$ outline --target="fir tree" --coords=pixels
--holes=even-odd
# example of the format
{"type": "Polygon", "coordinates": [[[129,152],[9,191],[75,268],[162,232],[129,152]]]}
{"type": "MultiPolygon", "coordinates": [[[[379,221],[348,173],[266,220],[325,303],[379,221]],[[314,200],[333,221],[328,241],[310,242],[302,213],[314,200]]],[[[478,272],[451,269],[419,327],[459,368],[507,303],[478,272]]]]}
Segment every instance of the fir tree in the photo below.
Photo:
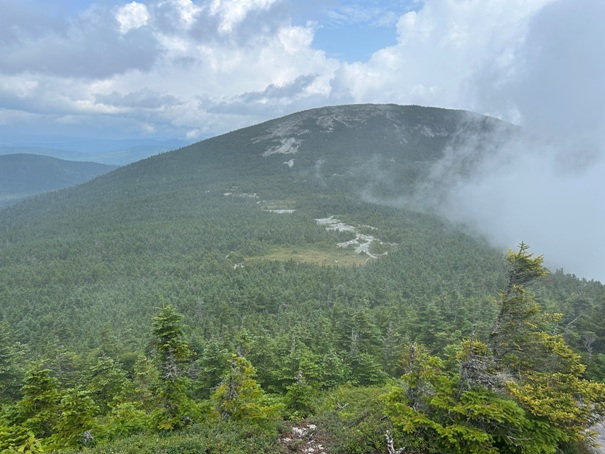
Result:
{"type": "Polygon", "coordinates": [[[189,380],[182,368],[191,360],[192,353],[187,344],[183,339],[184,335],[182,323],[182,316],[175,311],[171,304],[163,307],[153,319],[152,328],[157,366],[160,372],[160,379],[156,391],[156,395],[161,407],[155,414],[153,418],[158,428],[165,430],[177,429],[191,422],[191,408],[192,404],[187,395],[189,380]]]}

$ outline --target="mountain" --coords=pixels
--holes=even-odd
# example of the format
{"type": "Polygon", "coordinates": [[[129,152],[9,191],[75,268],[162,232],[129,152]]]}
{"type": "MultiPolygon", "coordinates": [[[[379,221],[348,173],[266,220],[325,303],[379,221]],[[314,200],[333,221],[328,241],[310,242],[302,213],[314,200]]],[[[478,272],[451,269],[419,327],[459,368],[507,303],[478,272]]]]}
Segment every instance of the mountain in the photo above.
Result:
{"type": "MultiPolygon", "coordinates": [[[[467,112],[415,106],[377,105],[353,105],[310,110],[252,126],[130,164],[80,186],[47,194],[0,212],[0,269],[22,269],[37,276],[30,285],[42,280],[53,286],[35,290],[46,294],[44,306],[30,295],[20,300],[27,287],[4,287],[2,317],[16,321],[22,319],[15,307],[26,305],[38,324],[47,319],[45,333],[59,330],[61,316],[48,318],[78,294],[78,310],[72,315],[82,323],[65,334],[64,342],[95,330],[101,323],[110,323],[117,331],[135,329],[157,304],[157,294],[166,294],[174,279],[192,287],[186,276],[197,276],[201,269],[212,268],[218,282],[232,279],[233,267],[243,266],[240,273],[247,273],[246,264],[263,267],[273,260],[314,264],[365,264],[372,266],[346,273],[370,273],[369,269],[399,267],[388,288],[400,295],[407,293],[402,284],[413,279],[425,286],[451,286],[468,295],[468,286],[496,290],[501,278],[500,255],[474,234],[455,228],[442,219],[407,208],[394,208],[373,202],[400,197],[414,191],[449,147],[471,135],[479,151],[490,150],[482,145],[517,131],[501,121],[467,112]],[[423,275],[431,270],[435,281],[427,284],[423,275]],[[112,313],[96,312],[111,301],[112,313]],[[142,311],[133,319],[133,303],[142,311]],[[53,269],[66,276],[57,281],[53,269]],[[50,287],[59,293],[50,296],[50,287]]],[[[202,297],[215,310],[220,297],[200,288],[186,292],[189,310],[194,312],[195,300],[202,297]]],[[[42,335],[26,329],[23,340],[42,335]]],[[[219,294],[235,292],[227,282],[219,294]]]]}
{"type": "MultiPolygon", "coordinates": [[[[210,139],[119,168],[84,185],[45,195],[3,210],[0,216],[0,244],[3,249],[0,265],[6,269],[20,263],[34,273],[40,265],[46,274],[52,269],[41,263],[69,267],[72,278],[59,293],[71,294],[82,278],[90,283],[92,293],[112,293],[118,288],[138,288],[140,279],[147,280],[172,263],[205,263],[212,257],[230,268],[250,260],[278,257],[316,263],[364,263],[367,257],[336,244],[356,238],[352,231],[328,230],[314,220],[335,217],[369,235],[373,226],[383,245],[373,244],[382,253],[392,249],[413,248],[416,241],[405,237],[419,234],[426,237],[418,223],[429,223],[447,231],[445,224],[426,215],[382,207],[362,201],[362,193],[405,191],[441,156],[446,145],[463,131],[488,135],[500,122],[473,114],[434,108],[365,105],[322,108],[295,114],[210,139]]],[[[31,300],[33,313],[40,320],[64,303],[49,295],[47,308],[31,300]]],[[[120,312],[133,310],[121,293],[113,316],[124,315],[114,326],[126,328],[133,319],[120,312]]],[[[81,326],[106,320],[108,315],[88,314],[81,326]]],[[[83,312],[93,311],[100,298],[88,295],[92,303],[81,308],[83,312]]],[[[155,307],[147,290],[143,292],[150,301],[143,318],[155,307]]],[[[2,301],[16,303],[16,295],[2,301]]],[[[16,312],[8,319],[20,318],[16,312]]],[[[52,326],[61,318],[53,317],[52,326]]],[[[478,243],[472,247],[488,248],[478,243]]]]}
{"type": "MultiPolygon", "coordinates": [[[[491,144],[519,133],[518,129],[495,119],[467,112],[417,106],[353,105],[313,109],[242,129],[121,167],[82,185],[41,195],[0,211],[0,319],[11,329],[11,339],[27,345],[30,356],[47,359],[44,364],[70,388],[75,388],[83,364],[110,358],[125,378],[140,377],[154,347],[150,325],[158,311],[174,307],[184,316],[184,327],[195,364],[192,399],[207,399],[228,371],[227,360],[235,352],[255,367],[257,384],[266,392],[292,396],[303,371],[315,398],[340,385],[379,386],[389,377],[401,377],[405,366],[403,358],[416,344],[446,358],[443,366],[455,371],[462,340],[472,338],[488,342],[499,310],[493,303],[507,283],[504,255],[475,234],[411,204],[389,202],[405,200],[424,190],[434,164],[451,157],[460,143],[473,144],[455,170],[461,174],[471,170],[475,158],[492,150],[491,144]]],[[[582,280],[558,270],[531,287],[540,308],[555,315],[548,319],[549,332],[561,333],[588,364],[586,375],[601,380],[605,375],[605,287],[598,282],[582,280]]],[[[354,389],[334,396],[330,402],[365,391],[354,389]]],[[[360,411],[352,425],[371,423],[360,411]]],[[[342,449],[333,452],[385,452],[342,449]]],[[[365,397],[359,397],[356,406],[364,408],[365,397]]],[[[384,441],[384,431],[371,436],[384,441]]],[[[133,448],[123,447],[123,452],[142,452],[133,448]]],[[[294,421],[307,413],[292,413],[294,421]]],[[[429,373],[441,370],[436,364],[429,373]]]]}
{"type": "Polygon", "coordinates": [[[0,207],[14,203],[24,198],[45,192],[52,191],[83,183],[117,168],[117,166],[112,166],[91,162],[78,162],[68,161],[32,154],[9,154],[0,156],[0,207]]]}

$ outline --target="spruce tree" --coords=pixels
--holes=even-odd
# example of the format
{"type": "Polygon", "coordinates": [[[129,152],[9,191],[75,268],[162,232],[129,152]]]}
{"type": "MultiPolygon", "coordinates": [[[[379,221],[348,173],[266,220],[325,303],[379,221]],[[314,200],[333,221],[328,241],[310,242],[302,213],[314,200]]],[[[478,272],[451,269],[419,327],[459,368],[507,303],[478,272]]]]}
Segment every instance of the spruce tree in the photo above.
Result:
{"type": "Polygon", "coordinates": [[[156,363],[160,373],[160,379],[155,393],[160,405],[160,410],[155,413],[153,418],[157,427],[163,430],[171,430],[180,428],[191,422],[191,409],[192,403],[186,393],[188,388],[189,380],[184,370],[184,366],[191,360],[192,353],[184,339],[184,334],[181,315],[176,312],[172,305],[168,305],[161,308],[159,312],[153,319],[152,326],[156,363]]]}
{"type": "Polygon", "coordinates": [[[24,426],[33,432],[37,438],[44,438],[50,436],[55,432],[56,426],[60,411],[60,405],[61,396],[59,390],[59,381],[52,375],[50,370],[44,367],[42,363],[37,363],[26,374],[25,383],[21,390],[23,396],[22,400],[17,403],[17,410],[24,426]]]}
{"type": "Polygon", "coordinates": [[[11,332],[7,323],[0,321],[0,403],[10,403],[16,401],[20,396],[19,390],[21,386],[24,373],[21,367],[24,352],[23,348],[19,343],[13,342],[11,332]]]}
{"type": "Polygon", "coordinates": [[[425,452],[478,453],[547,453],[564,452],[563,447],[577,447],[586,441],[589,427],[604,413],[605,385],[583,379],[584,368],[577,354],[567,345],[562,335],[553,333],[560,315],[544,313],[525,285],[548,272],[542,266],[543,257],[534,257],[523,242],[517,252],[509,251],[507,258],[509,274],[508,284],[500,295],[500,311],[487,344],[473,338],[462,342],[458,355],[459,371],[446,371],[440,358],[429,355],[422,346],[411,345],[403,359],[404,373],[399,384],[385,398],[387,414],[395,429],[395,436],[405,448],[425,452]]]}

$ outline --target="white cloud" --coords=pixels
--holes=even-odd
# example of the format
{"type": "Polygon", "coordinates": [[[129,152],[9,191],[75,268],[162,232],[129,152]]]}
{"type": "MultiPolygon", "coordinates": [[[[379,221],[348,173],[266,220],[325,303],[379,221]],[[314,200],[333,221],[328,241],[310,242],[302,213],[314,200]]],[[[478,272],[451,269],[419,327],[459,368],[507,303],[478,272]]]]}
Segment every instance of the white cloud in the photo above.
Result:
{"type": "Polygon", "coordinates": [[[313,30],[309,27],[306,28],[302,27],[284,27],[279,30],[278,37],[285,51],[290,54],[293,55],[303,52],[310,48],[313,40],[313,30]]]}
{"type": "Polygon", "coordinates": [[[358,0],[350,0],[346,2],[333,2],[334,6],[330,8],[330,2],[324,2],[327,8],[326,15],[328,19],[328,26],[347,24],[360,24],[365,23],[372,27],[390,26],[396,23],[399,17],[397,12],[410,7],[404,7],[405,2],[389,2],[358,0]]]}
{"type": "Polygon", "coordinates": [[[194,23],[198,15],[201,13],[202,9],[201,7],[197,6],[190,0],[172,0],[173,4],[178,8],[181,21],[182,25],[187,28],[191,27],[194,23]]]}
{"type": "Polygon", "coordinates": [[[3,79],[0,83],[0,94],[11,94],[19,98],[27,98],[35,95],[39,87],[39,82],[33,78],[17,76],[11,76],[3,79]]]}
{"type": "Polygon", "coordinates": [[[115,13],[115,17],[120,26],[120,31],[123,35],[131,30],[145,26],[148,22],[150,18],[149,12],[144,4],[136,2],[131,2],[119,8],[115,13]]]}
{"type": "Polygon", "coordinates": [[[221,20],[219,31],[223,34],[231,32],[239,24],[245,19],[248,14],[256,10],[266,10],[280,0],[212,0],[210,7],[211,14],[220,16],[221,20]]]}
{"type": "Polygon", "coordinates": [[[451,178],[461,157],[473,147],[468,143],[455,150],[456,159],[443,161],[434,168],[433,184],[443,189],[442,197],[429,200],[437,211],[453,220],[467,225],[487,238],[497,247],[503,249],[514,246],[522,241],[531,245],[533,250],[545,255],[547,266],[554,268],[562,267],[583,277],[599,279],[605,283],[605,266],[602,259],[605,253],[605,241],[601,240],[605,225],[605,211],[602,198],[605,188],[602,177],[605,173],[605,160],[601,157],[592,158],[590,165],[582,168],[571,168],[562,160],[561,149],[556,142],[537,141],[526,138],[495,147],[487,156],[475,161],[472,173],[468,177],[451,178]]]}
{"type": "Polygon", "coordinates": [[[344,65],[335,83],[341,94],[347,93],[353,102],[393,102],[405,104],[413,103],[446,107],[473,109],[472,96],[474,88],[468,86],[479,68],[493,55],[500,55],[514,48],[525,36],[528,21],[536,11],[552,0],[484,0],[480,1],[438,0],[427,0],[421,10],[408,12],[401,16],[397,24],[398,44],[378,51],[368,62],[344,65]]]}

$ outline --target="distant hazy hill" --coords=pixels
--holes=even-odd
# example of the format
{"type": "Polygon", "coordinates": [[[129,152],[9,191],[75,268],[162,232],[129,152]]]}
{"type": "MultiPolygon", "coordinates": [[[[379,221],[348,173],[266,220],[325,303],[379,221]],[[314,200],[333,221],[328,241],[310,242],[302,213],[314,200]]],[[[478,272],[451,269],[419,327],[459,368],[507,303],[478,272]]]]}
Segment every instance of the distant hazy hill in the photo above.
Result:
{"type": "Polygon", "coordinates": [[[117,168],[117,166],[112,166],[91,162],[79,162],[67,161],[44,156],[29,154],[11,154],[7,155],[0,155],[0,207],[32,195],[64,188],[85,182],[117,168]]]}
{"type": "Polygon", "coordinates": [[[153,155],[175,149],[184,146],[187,142],[176,140],[165,141],[148,139],[114,140],[64,138],[58,137],[33,140],[29,142],[23,142],[23,140],[13,139],[2,137],[0,141],[0,155],[13,154],[34,154],[72,161],[96,162],[111,165],[125,165],[153,155]]]}

